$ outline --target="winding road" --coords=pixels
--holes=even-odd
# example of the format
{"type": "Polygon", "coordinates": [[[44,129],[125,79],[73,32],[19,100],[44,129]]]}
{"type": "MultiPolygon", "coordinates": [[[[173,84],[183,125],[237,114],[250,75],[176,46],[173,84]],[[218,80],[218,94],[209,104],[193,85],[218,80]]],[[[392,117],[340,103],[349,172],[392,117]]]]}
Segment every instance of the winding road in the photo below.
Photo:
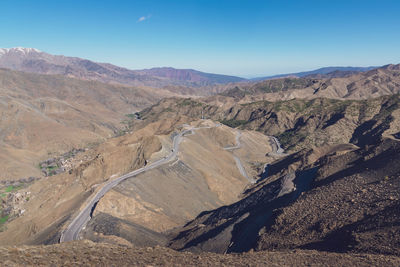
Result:
{"type": "Polygon", "coordinates": [[[268,154],[271,156],[275,156],[279,157],[286,156],[285,152],[284,154],[284,149],[282,148],[280,143],[278,139],[276,137],[272,136],[270,136],[271,140],[271,143],[273,151],[268,154]]]}
{"type": "MultiPolygon", "coordinates": [[[[94,210],[99,200],[110,190],[121,182],[127,179],[149,170],[156,168],[169,162],[176,158],[179,150],[179,146],[184,136],[195,134],[194,131],[200,129],[212,128],[221,126],[221,124],[216,124],[213,126],[193,127],[183,131],[173,137],[173,147],[169,155],[148,165],[121,176],[113,180],[106,182],[103,186],[86,205],[79,213],[62,233],[60,239],[60,243],[79,239],[79,234],[83,228],[91,218],[93,210],[94,210]]],[[[257,182],[250,178],[249,178],[240,160],[237,156],[233,155],[237,166],[241,174],[252,183],[257,182]]],[[[275,137],[271,137],[276,149],[273,153],[280,156],[283,156],[283,150],[280,146],[279,142],[275,137]]],[[[241,146],[240,140],[241,132],[237,130],[236,135],[236,145],[234,146],[223,148],[226,150],[232,150],[239,149],[241,146]]]]}
{"type": "MultiPolygon", "coordinates": [[[[278,139],[277,138],[273,136],[268,136],[270,137],[270,141],[271,147],[273,151],[269,152],[268,155],[273,157],[277,157],[279,158],[287,155],[288,154],[284,153],[284,149],[282,148],[280,143],[278,139]]],[[[270,164],[268,163],[267,162],[264,166],[264,169],[260,176],[260,179],[256,182],[259,182],[267,178],[268,176],[268,172],[270,164]]]]}
{"type": "Polygon", "coordinates": [[[91,218],[93,210],[98,202],[105,194],[122,181],[135,176],[146,171],[156,168],[171,161],[176,158],[179,149],[179,145],[182,140],[183,136],[189,132],[193,134],[195,130],[206,128],[212,128],[220,126],[220,124],[217,124],[213,126],[197,127],[198,128],[193,127],[189,129],[183,131],[173,137],[173,149],[169,155],[150,164],[119,177],[111,181],[106,182],[103,186],[95,195],[79,214],[78,214],[65,230],[62,233],[60,239],[60,243],[65,242],[71,241],[79,239],[79,234],[82,229],[91,218]]]}
{"type": "MultiPolygon", "coordinates": [[[[257,181],[249,177],[245,169],[240,160],[240,158],[233,154],[236,164],[242,176],[244,176],[249,182],[253,184],[257,181]]],[[[236,144],[235,146],[227,147],[223,148],[226,150],[235,150],[241,148],[240,137],[241,137],[241,133],[238,129],[236,133],[236,139],[235,137],[236,144]]]]}

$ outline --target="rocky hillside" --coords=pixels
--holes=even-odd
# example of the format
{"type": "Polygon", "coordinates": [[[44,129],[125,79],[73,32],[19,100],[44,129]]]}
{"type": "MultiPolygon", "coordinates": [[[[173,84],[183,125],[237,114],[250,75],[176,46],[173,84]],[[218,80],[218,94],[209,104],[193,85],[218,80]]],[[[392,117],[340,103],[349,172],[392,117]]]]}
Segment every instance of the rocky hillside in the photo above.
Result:
{"type": "Polygon", "coordinates": [[[336,70],[326,73],[318,73],[310,74],[303,77],[307,78],[320,79],[339,78],[344,78],[353,75],[370,70],[375,68],[366,68],[366,69],[362,71],[356,70],[336,70]]]}
{"type": "Polygon", "coordinates": [[[308,78],[283,78],[281,79],[275,79],[262,81],[254,83],[247,83],[240,85],[238,85],[219,94],[224,96],[228,96],[238,98],[242,98],[248,95],[258,95],[267,93],[282,92],[290,90],[297,90],[306,88],[311,86],[320,81],[314,79],[308,78]]]}
{"type": "Polygon", "coordinates": [[[199,118],[203,115],[207,118],[212,118],[232,127],[238,127],[242,129],[250,129],[260,131],[267,135],[276,135],[286,149],[295,151],[302,148],[319,147],[324,145],[345,143],[364,144],[373,143],[383,135],[388,136],[397,136],[400,131],[399,110],[400,99],[399,95],[393,95],[367,100],[336,100],[323,98],[308,100],[297,99],[277,102],[260,101],[243,104],[238,104],[234,102],[225,102],[225,98],[218,102],[215,98],[198,100],[188,99],[165,99],[140,113],[146,119],[167,117],[174,113],[184,114],[194,118],[199,118]]]}
{"type": "MultiPolygon", "coordinates": [[[[87,80],[94,80],[107,83],[116,83],[131,86],[147,86],[160,88],[167,86],[176,86],[175,90],[181,86],[190,87],[197,87],[224,83],[237,82],[245,80],[242,78],[231,76],[207,73],[188,69],[160,68],[156,68],[143,70],[132,70],[105,63],[99,63],[88,60],[75,57],[68,57],[60,55],[53,55],[31,48],[11,48],[9,49],[0,49],[0,67],[27,72],[43,74],[58,74],[70,77],[87,80]]],[[[206,87],[191,92],[195,95],[206,95],[209,93],[206,87]]],[[[181,93],[187,93],[184,89],[181,93]]]]}

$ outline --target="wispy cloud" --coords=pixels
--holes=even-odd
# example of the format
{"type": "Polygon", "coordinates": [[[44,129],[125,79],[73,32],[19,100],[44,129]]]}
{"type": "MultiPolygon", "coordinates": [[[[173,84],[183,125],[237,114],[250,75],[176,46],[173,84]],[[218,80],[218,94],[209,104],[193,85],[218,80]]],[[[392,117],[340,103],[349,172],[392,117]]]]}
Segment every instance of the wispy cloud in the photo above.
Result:
{"type": "Polygon", "coordinates": [[[151,15],[146,15],[148,16],[143,16],[138,19],[137,22],[142,22],[151,18],[151,15]]]}

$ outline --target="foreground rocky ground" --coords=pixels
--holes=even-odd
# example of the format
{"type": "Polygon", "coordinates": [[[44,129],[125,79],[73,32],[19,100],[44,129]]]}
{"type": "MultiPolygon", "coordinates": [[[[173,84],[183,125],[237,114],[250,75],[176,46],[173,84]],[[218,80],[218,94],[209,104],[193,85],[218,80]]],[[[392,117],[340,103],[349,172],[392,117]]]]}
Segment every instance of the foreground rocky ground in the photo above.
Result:
{"type": "Polygon", "coordinates": [[[262,251],[293,249],[313,249],[321,251],[356,253],[373,253],[399,256],[399,232],[400,144],[397,140],[385,139],[381,143],[363,148],[355,148],[350,145],[343,145],[317,150],[294,153],[270,165],[269,176],[249,189],[246,196],[234,204],[200,214],[197,218],[172,234],[170,246],[175,249],[195,252],[206,251],[220,253],[229,253],[246,252],[251,250],[262,251]]]}
{"type": "Polygon", "coordinates": [[[342,254],[300,250],[268,252],[252,252],[240,254],[231,254],[227,255],[208,253],[195,254],[188,252],[178,252],[167,248],[159,247],[136,248],[127,246],[122,246],[98,243],[94,243],[86,240],[47,246],[0,247],[0,266],[19,266],[23,265],[34,266],[147,266],[400,266],[400,257],[365,254],[342,254]]]}

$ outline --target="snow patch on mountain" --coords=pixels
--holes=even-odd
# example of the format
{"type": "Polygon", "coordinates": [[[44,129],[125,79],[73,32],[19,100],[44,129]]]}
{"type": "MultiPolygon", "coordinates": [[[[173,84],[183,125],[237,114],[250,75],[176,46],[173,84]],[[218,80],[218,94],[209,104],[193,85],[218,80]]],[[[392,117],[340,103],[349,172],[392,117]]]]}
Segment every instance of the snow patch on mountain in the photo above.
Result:
{"type": "Polygon", "coordinates": [[[37,49],[33,48],[15,47],[13,48],[0,48],[0,56],[2,56],[6,54],[18,53],[26,55],[26,54],[33,53],[40,53],[41,51],[37,49]]]}

